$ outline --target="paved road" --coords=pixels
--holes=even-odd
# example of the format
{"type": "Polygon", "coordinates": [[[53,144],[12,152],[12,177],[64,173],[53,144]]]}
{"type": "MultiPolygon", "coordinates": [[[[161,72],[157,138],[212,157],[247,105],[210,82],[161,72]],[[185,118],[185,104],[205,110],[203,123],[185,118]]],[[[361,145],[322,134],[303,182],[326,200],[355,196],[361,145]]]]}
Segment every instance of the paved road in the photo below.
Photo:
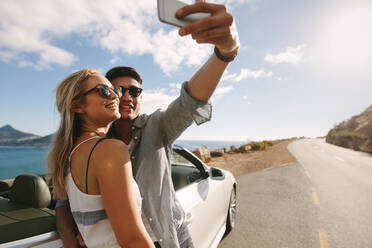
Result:
{"type": "Polygon", "coordinates": [[[372,156],[330,145],[319,139],[298,140],[289,145],[289,149],[296,158],[298,162],[267,170],[245,175],[237,178],[238,184],[238,210],[236,228],[220,243],[219,248],[250,247],[270,248],[285,247],[307,247],[336,248],[340,247],[365,248],[372,247],[372,156]]]}

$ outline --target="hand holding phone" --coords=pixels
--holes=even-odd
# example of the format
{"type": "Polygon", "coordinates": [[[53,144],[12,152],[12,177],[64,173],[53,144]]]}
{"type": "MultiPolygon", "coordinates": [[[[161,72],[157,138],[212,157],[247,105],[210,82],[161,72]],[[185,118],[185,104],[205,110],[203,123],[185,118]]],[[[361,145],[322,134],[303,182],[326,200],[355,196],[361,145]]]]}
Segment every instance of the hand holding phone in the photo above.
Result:
{"type": "Polygon", "coordinates": [[[222,56],[227,57],[233,57],[237,54],[240,44],[238,35],[233,16],[227,11],[227,7],[225,5],[202,2],[198,2],[192,5],[188,5],[177,0],[158,0],[158,9],[159,19],[163,22],[171,24],[180,27],[179,32],[180,37],[190,35],[198,44],[214,44],[222,56]],[[175,16],[176,12],[180,20],[175,16]],[[181,7],[183,10],[178,11],[181,7]],[[199,20],[204,18],[204,20],[199,20]]]}
{"type": "Polygon", "coordinates": [[[211,16],[209,13],[197,13],[191,14],[181,19],[178,19],[175,14],[177,10],[187,5],[186,3],[176,0],[159,0],[157,1],[158,7],[158,14],[159,20],[165,23],[173,25],[178,27],[182,27],[203,18],[211,16]]]}

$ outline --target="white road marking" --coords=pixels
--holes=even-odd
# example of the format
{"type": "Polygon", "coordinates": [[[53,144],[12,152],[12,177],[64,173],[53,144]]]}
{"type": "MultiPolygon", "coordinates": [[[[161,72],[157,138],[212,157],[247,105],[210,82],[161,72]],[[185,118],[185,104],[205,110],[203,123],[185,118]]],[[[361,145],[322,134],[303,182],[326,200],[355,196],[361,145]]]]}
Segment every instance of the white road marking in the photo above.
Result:
{"type": "Polygon", "coordinates": [[[304,163],[303,163],[299,161],[301,166],[302,166],[305,171],[306,171],[306,169],[304,163]]]}
{"type": "Polygon", "coordinates": [[[327,248],[331,247],[329,245],[328,238],[326,233],[323,229],[319,229],[318,232],[320,243],[320,247],[323,248],[327,248]]]}
{"type": "Polygon", "coordinates": [[[284,167],[287,166],[291,164],[294,164],[292,163],[287,163],[280,165],[280,167],[284,167]]]}
{"type": "Polygon", "coordinates": [[[265,171],[266,171],[280,167],[284,167],[289,165],[294,163],[286,163],[284,164],[277,166],[279,167],[273,166],[275,167],[269,167],[262,170],[265,171]]]}
{"type": "Polygon", "coordinates": [[[314,204],[318,205],[319,207],[320,203],[317,192],[316,192],[315,188],[312,188],[312,192],[314,204]]]}
{"type": "Polygon", "coordinates": [[[309,173],[307,173],[309,172],[305,170],[305,173],[308,178],[311,179],[311,177],[309,173]]]}
{"type": "Polygon", "coordinates": [[[334,158],[340,161],[344,162],[345,160],[343,158],[336,156],[334,156],[334,158]]]}

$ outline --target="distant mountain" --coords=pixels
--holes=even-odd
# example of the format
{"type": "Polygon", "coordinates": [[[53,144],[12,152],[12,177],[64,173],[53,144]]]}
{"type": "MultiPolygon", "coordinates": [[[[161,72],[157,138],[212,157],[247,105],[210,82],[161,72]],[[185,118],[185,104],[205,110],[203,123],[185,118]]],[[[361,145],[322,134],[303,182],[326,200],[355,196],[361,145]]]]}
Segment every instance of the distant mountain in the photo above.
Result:
{"type": "Polygon", "coordinates": [[[0,146],[47,146],[51,143],[52,135],[53,134],[42,137],[38,136],[38,135],[27,133],[15,129],[10,125],[6,125],[0,128],[0,146]]]}
{"type": "Polygon", "coordinates": [[[372,154],[372,105],[359,115],[353,117],[346,121],[344,121],[333,128],[329,131],[326,137],[326,142],[340,146],[353,149],[355,150],[367,152],[372,154]]]}
{"type": "Polygon", "coordinates": [[[0,128],[0,142],[12,141],[25,140],[29,139],[40,138],[40,136],[33,134],[23,132],[15,129],[10,125],[6,125],[0,128]]]}
{"type": "Polygon", "coordinates": [[[48,146],[51,144],[52,138],[54,134],[51,134],[40,138],[25,140],[14,142],[11,144],[8,143],[7,146],[32,146],[43,147],[48,146]]]}

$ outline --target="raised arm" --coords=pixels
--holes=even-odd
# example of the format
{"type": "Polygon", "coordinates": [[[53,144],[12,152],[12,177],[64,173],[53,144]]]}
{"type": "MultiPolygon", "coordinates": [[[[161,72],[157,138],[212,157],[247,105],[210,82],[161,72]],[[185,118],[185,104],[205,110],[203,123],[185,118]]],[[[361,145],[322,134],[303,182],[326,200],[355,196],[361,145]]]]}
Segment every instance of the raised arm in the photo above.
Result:
{"type": "Polygon", "coordinates": [[[140,208],[137,203],[133,181],[131,165],[127,148],[124,143],[118,140],[111,139],[104,141],[104,145],[96,152],[100,154],[100,158],[95,164],[100,166],[93,167],[93,174],[97,180],[105,209],[114,231],[117,240],[120,246],[129,248],[133,247],[138,248],[152,248],[154,245],[145,228],[141,218],[140,208]]]}
{"type": "MultiPolygon", "coordinates": [[[[193,13],[202,12],[211,14],[211,16],[180,28],[179,33],[181,36],[190,35],[198,43],[206,43],[215,45],[215,46],[223,57],[232,58],[236,56],[240,45],[238,35],[235,26],[233,16],[227,12],[226,7],[223,5],[213,4],[200,1],[194,4],[186,6],[180,9],[176,13],[177,17],[181,18],[193,13]]],[[[195,74],[190,80],[187,86],[188,91],[191,96],[198,100],[206,102],[211,97],[219,82],[223,73],[228,65],[228,62],[223,61],[217,57],[215,52],[209,59],[195,74]]]]}

